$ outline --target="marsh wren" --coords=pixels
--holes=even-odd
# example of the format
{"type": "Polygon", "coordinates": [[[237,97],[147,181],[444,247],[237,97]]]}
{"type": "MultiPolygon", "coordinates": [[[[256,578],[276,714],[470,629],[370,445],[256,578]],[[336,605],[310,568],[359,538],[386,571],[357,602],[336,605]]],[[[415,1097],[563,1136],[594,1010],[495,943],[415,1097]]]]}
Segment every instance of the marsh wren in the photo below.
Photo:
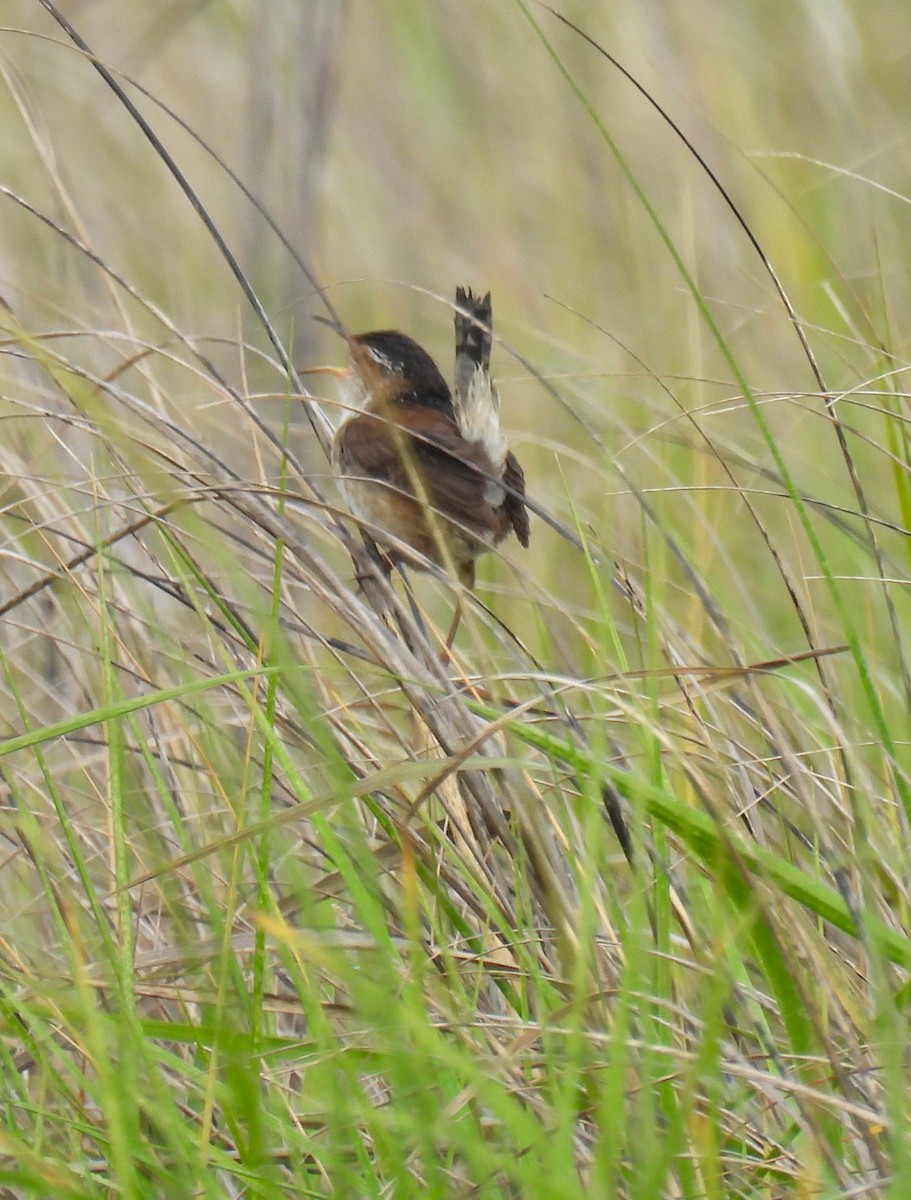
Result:
{"type": "Polygon", "coordinates": [[[349,347],[349,367],[345,374],[348,410],[335,434],[331,457],[351,512],[366,524],[387,569],[401,562],[425,570],[429,562],[443,567],[452,564],[465,587],[474,588],[476,558],[514,532],[523,547],[530,542],[524,475],[500,428],[498,395],[489,373],[491,346],[491,300],[460,288],[456,291],[454,392],[450,390],[433,359],[412,338],[389,329],[352,335],[339,328],[349,347]]]}

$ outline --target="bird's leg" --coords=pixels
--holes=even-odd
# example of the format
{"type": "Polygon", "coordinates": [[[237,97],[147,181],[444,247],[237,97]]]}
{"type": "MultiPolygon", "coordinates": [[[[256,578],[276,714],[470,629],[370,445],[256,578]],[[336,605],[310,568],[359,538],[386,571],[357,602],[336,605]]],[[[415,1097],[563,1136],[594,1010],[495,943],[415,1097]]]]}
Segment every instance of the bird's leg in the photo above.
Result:
{"type": "Polygon", "coordinates": [[[355,583],[375,613],[390,627],[392,615],[387,593],[381,581],[388,581],[391,574],[392,564],[366,532],[362,531],[363,548],[351,550],[355,583]]]}
{"type": "Polygon", "coordinates": [[[364,551],[355,555],[354,559],[356,583],[374,610],[378,612],[390,628],[397,627],[410,649],[414,649],[408,636],[400,621],[396,619],[394,608],[388,604],[376,586],[378,573],[388,582],[394,569],[398,571],[402,580],[411,615],[418,632],[425,641],[429,640],[427,629],[416,601],[403,562],[396,563],[384,553],[370,535],[363,531],[364,551]]]}
{"type": "Polygon", "coordinates": [[[391,574],[393,566],[392,561],[383,552],[372,537],[362,530],[362,536],[366,553],[369,562],[365,562],[363,557],[359,555],[354,559],[355,569],[355,580],[363,591],[364,583],[374,579],[377,569],[387,580],[391,574]]]}
{"type": "MultiPolygon", "coordinates": [[[[445,641],[445,650],[440,654],[441,661],[446,662],[451,660],[450,651],[460,624],[464,606],[461,591],[456,602],[451,625],[445,641]]],[[[460,564],[458,568],[458,574],[460,582],[464,588],[470,591],[474,589],[476,577],[475,562],[471,560],[466,563],[460,564]]]]}
{"type": "Polygon", "coordinates": [[[410,581],[407,574],[403,563],[397,563],[397,569],[402,580],[412,618],[416,627],[424,640],[429,642],[429,635],[422,614],[414,596],[410,581]]]}
{"type": "Polygon", "coordinates": [[[451,625],[445,641],[445,647],[440,653],[440,658],[441,662],[446,663],[450,662],[452,657],[450,652],[462,617],[463,606],[461,597],[459,597],[456,602],[451,625]]]}

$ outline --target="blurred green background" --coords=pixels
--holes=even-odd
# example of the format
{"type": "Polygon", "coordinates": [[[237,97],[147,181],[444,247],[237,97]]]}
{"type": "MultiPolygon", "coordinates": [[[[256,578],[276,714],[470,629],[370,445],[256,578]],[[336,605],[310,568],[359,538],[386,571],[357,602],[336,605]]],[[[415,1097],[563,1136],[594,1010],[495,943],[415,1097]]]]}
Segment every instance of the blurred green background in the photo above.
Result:
{"type": "MultiPolygon", "coordinates": [[[[399,1],[271,3],[67,4],[64,11],[102,60],[173,110],[258,196],[354,329],[397,325],[422,341],[449,371],[452,297],[458,283],[493,290],[504,415],[536,499],[572,525],[578,521],[599,552],[638,575],[644,568],[643,510],[627,485],[633,480],[714,591],[730,592],[749,654],[801,649],[804,640],[737,488],[748,491],[818,617],[824,642],[828,608],[765,441],[740,393],[749,384],[802,494],[856,512],[858,506],[806,355],[756,251],[701,166],[655,109],[598,51],[539,4],[399,1]],[[673,244],[727,344],[721,351],[665,242],[673,244]],[[558,389],[549,393],[512,351],[558,389]]],[[[883,436],[882,412],[902,390],[908,332],[909,60],[911,12],[901,3],[566,3],[560,11],[620,60],[693,142],[730,194],[788,291],[843,421],[857,432],[851,447],[878,514],[886,556],[906,564],[905,536],[889,532],[907,498],[890,481],[904,427],[883,436]]],[[[259,324],[194,211],[105,84],[35,1],[14,0],[2,37],[3,182],[60,225],[73,231],[210,355],[231,382],[251,392],[284,392],[259,324]]],[[[37,217],[2,198],[0,288],[22,321],[36,332],[74,328],[98,333],[69,349],[99,371],[117,369],[126,353],[120,335],[162,342],[161,325],[37,217]]],[[[219,164],[154,103],[130,91],[203,200],[299,363],[339,361],[339,344],[309,319],[322,308],[300,268],[219,164]]],[[[249,440],[198,383],[158,362],[162,400],[236,464],[249,457],[249,440]]],[[[569,604],[580,557],[537,521],[531,554],[520,559],[538,583],[569,604]]],[[[872,638],[883,625],[878,586],[845,584],[865,614],[872,638]]],[[[869,573],[840,534],[828,552],[845,576],[869,573]]],[[[667,575],[686,607],[692,589],[667,565],[667,575]]]]}

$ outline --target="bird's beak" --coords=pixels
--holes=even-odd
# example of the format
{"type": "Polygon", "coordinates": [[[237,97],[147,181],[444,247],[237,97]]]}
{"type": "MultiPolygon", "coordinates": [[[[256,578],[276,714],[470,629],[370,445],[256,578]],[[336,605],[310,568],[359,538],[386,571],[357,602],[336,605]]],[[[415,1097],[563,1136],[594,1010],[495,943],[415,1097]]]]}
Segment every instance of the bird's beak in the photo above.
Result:
{"type": "MultiPolygon", "coordinates": [[[[347,378],[350,374],[350,368],[333,366],[315,366],[303,368],[297,368],[298,375],[320,374],[333,376],[337,378],[347,378]]],[[[354,342],[351,336],[340,321],[319,315],[314,315],[313,320],[328,327],[344,339],[353,353],[354,342]]]]}
{"type": "Polygon", "coordinates": [[[348,376],[349,372],[348,368],[329,365],[319,365],[310,367],[297,367],[296,370],[299,375],[313,375],[320,374],[333,376],[339,378],[344,378],[348,376]]]}

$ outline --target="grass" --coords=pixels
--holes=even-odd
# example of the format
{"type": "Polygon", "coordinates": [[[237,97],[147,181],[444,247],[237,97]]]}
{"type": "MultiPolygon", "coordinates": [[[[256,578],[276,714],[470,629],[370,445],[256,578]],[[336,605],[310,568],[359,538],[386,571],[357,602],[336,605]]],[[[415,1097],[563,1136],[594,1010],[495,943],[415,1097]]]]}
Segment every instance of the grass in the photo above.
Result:
{"type": "Polygon", "coordinates": [[[883,0],[863,20],[833,5],[823,26],[801,9],[770,19],[758,0],[722,20],[702,3],[606,15],[569,2],[557,17],[544,5],[275,7],[268,21],[178,4],[156,19],[127,3],[114,26],[90,7],[72,17],[101,74],[42,6],[22,0],[0,38],[3,120],[0,349],[0,833],[0,1068],[4,1074],[0,1193],[11,1197],[332,1196],[900,1199],[911,1191],[908,1131],[909,882],[909,446],[905,410],[907,258],[901,7],[883,0]],[[456,283],[493,289],[502,408],[536,506],[530,551],[488,556],[446,669],[437,654],[458,590],[443,573],[410,578],[420,629],[399,582],[358,589],[350,556],[360,545],[321,452],[336,397],[304,398],[292,366],[338,360],[338,347],[308,319],[328,301],[352,328],[400,325],[448,364],[456,283]],[[828,55],[817,73],[799,65],[823,36],[828,55]]]}

